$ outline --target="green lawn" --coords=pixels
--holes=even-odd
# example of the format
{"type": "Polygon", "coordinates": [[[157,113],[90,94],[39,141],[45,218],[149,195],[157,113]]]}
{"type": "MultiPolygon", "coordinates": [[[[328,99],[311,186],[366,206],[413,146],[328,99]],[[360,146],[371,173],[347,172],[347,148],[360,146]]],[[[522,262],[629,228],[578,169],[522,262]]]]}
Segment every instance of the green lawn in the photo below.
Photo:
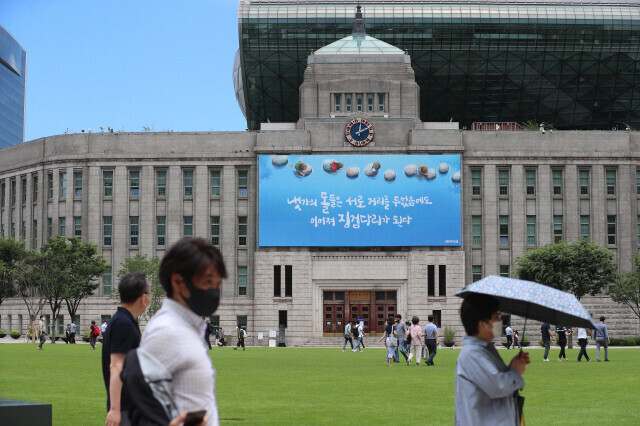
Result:
{"type": "MultiPolygon", "coordinates": [[[[339,349],[253,348],[237,352],[227,348],[217,348],[210,352],[217,371],[217,395],[222,423],[273,424],[452,424],[454,407],[454,378],[457,350],[441,350],[435,360],[436,367],[408,367],[403,363],[389,367],[384,364],[384,349],[368,349],[361,353],[343,352],[339,349]],[[419,413],[421,419],[412,418],[413,413],[419,413]],[[401,399],[407,404],[400,408],[401,399]]],[[[640,413],[640,349],[615,349],[610,349],[611,363],[595,363],[595,350],[589,349],[593,362],[576,362],[578,349],[568,350],[569,362],[542,362],[542,349],[530,350],[533,361],[524,375],[528,385],[522,395],[526,397],[525,412],[527,424],[637,424],[640,413]]],[[[88,345],[47,344],[44,351],[38,351],[33,344],[0,344],[0,398],[5,398],[52,403],[55,425],[102,425],[105,417],[105,395],[100,366],[101,350],[92,351],[88,345]]],[[[501,350],[504,358],[515,356],[515,351],[501,350]]],[[[559,349],[552,349],[550,359],[557,355],[559,349]]]]}

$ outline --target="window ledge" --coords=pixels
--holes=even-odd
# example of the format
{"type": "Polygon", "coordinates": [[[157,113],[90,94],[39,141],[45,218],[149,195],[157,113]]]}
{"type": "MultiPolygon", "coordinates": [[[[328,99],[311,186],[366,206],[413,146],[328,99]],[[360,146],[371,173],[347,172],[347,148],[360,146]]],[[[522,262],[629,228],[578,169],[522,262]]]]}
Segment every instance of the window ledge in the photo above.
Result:
{"type": "Polygon", "coordinates": [[[279,296],[274,296],[273,299],[274,302],[289,302],[293,301],[293,297],[291,296],[285,296],[277,297],[279,296]]]}

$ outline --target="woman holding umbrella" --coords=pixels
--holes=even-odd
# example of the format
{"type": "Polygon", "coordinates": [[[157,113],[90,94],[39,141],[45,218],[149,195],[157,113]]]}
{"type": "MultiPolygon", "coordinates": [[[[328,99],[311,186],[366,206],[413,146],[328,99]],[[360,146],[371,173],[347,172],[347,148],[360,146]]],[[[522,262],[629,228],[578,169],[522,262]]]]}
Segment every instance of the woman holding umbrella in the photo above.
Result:
{"type": "Polygon", "coordinates": [[[572,332],[562,325],[558,325],[556,328],[556,342],[561,348],[559,355],[558,362],[560,362],[563,357],[565,361],[567,360],[566,356],[565,349],[567,342],[567,336],[572,332]]]}

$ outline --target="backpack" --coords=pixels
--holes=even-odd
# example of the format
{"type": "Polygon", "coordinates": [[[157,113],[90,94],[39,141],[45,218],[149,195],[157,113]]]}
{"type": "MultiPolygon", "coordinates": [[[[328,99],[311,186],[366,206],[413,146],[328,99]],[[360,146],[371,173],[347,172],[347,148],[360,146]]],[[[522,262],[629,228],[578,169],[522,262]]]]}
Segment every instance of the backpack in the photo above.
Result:
{"type": "Polygon", "coordinates": [[[91,326],[92,330],[92,335],[96,337],[100,335],[100,331],[97,326],[92,324],[91,326]]]}
{"type": "Polygon", "coordinates": [[[351,331],[353,335],[353,336],[357,338],[358,336],[358,326],[353,327],[353,325],[351,331]]]}
{"type": "Polygon", "coordinates": [[[167,425],[175,414],[176,408],[172,392],[172,374],[153,355],[141,348],[129,350],[125,360],[121,376],[123,384],[123,390],[127,389],[131,405],[129,412],[129,418],[132,424],[141,426],[154,425],[167,425]]]}

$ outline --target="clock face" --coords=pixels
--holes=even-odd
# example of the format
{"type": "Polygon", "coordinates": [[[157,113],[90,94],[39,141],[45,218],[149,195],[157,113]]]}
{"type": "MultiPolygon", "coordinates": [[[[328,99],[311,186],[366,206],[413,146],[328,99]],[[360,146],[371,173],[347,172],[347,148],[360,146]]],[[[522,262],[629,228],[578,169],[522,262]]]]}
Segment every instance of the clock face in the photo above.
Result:
{"type": "Polygon", "coordinates": [[[364,118],[353,118],[347,125],[345,131],[345,135],[348,142],[355,146],[361,147],[367,145],[373,140],[374,134],[374,129],[371,122],[364,118]]]}

